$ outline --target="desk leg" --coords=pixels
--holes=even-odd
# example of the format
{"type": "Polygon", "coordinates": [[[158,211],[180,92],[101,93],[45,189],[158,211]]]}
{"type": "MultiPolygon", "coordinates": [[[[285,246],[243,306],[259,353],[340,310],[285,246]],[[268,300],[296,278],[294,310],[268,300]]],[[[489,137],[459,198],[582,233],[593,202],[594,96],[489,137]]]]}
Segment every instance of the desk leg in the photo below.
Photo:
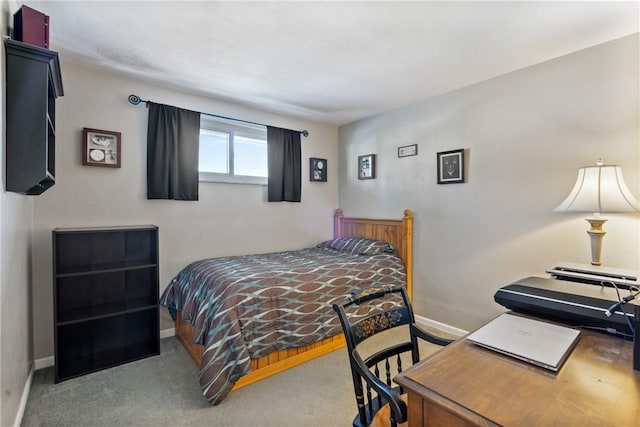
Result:
{"type": "Polygon", "coordinates": [[[423,399],[419,395],[409,392],[408,395],[408,427],[422,427],[426,425],[423,415],[423,399]]]}

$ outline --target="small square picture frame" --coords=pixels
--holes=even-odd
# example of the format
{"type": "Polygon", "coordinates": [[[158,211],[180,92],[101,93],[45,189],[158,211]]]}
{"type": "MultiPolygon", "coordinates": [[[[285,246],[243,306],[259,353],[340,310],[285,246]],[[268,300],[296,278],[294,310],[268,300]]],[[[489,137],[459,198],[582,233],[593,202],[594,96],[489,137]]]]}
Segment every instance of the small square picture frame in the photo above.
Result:
{"type": "Polygon", "coordinates": [[[446,151],[437,153],[437,184],[447,184],[464,183],[464,149],[446,151]]]}
{"type": "Polygon", "coordinates": [[[121,133],[119,132],[95,129],[91,128],[83,128],[83,136],[82,161],[83,165],[94,166],[117,168],[121,168],[121,133]]]}
{"type": "Polygon", "coordinates": [[[313,182],[327,182],[327,160],[322,158],[309,158],[310,162],[309,166],[310,176],[309,180],[313,182]]]}
{"type": "Polygon", "coordinates": [[[366,155],[362,155],[358,157],[358,179],[361,180],[371,179],[375,179],[376,175],[376,154],[368,154],[366,155]]]}

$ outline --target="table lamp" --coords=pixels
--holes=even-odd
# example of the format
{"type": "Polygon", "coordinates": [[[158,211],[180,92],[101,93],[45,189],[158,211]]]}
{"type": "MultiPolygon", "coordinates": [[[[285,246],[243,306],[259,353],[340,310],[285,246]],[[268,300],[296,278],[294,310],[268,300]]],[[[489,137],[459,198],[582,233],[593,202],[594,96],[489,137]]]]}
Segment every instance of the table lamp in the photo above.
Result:
{"type": "Polygon", "coordinates": [[[600,256],[601,257],[602,240],[606,232],[602,230],[603,225],[607,220],[601,217],[601,213],[629,212],[640,211],[640,203],[636,200],[627,187],[624,181],[621,167],[617,165],[604,165],[601,159],[594,165],[579,168],[576,182],[570,193],[562,203],[556,207],[553,211],[584,212],[592,212],[594,216],[585,220],[590,223],[591,227],[587,232],[590,237],[592,258],[591,265],[601,266],[600,256]]]}

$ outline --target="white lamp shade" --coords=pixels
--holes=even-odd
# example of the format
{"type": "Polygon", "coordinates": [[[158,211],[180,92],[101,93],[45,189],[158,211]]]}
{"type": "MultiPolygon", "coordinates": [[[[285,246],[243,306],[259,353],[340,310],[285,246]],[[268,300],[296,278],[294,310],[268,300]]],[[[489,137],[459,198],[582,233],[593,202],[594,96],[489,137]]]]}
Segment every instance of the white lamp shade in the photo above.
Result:
{"type": "Polygon", "coordinates": [[[621,167],[617,165],[603,165],[599,163],[593,166],[581,167],[578,171],[578,175],[575,185],[566,199],[553,210],[556,211],[569,211],[582,212],[605,213],[640,211],[640,204],[631,193],[624,182],[621,167]]]}

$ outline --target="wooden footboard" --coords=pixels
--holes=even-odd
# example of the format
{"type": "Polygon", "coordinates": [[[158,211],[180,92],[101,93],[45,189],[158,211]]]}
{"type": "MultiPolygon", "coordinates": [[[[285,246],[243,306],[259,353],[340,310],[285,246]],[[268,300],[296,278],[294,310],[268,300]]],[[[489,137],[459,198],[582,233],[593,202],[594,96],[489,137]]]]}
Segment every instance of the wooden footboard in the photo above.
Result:
{"type": "MultiPolygon", "coordinates": [[[[341,210],[337,209],[334,215],[334,237],[357,237],[384,240],[390,243],[394,246],[397,255],[404,261],[407,275],[407,289],[410,297],[412,288],[412,216],[410,210],[404,210],[404,217],[400,220],[391,220],[360,218],[344,218],[341,210]]],[[[274,352],[264,357],[252,360],[252,371],[238,380],[232,390],[235,390],[311,360],[345,346],[345,337],[341,334],[307,346],[274,352]]],[[[193,329],[190,323],[182,319],[178,311],[176,319],[176,335],[198,367],[201,365],[204,346],[193,343],[193,329]]]]}

